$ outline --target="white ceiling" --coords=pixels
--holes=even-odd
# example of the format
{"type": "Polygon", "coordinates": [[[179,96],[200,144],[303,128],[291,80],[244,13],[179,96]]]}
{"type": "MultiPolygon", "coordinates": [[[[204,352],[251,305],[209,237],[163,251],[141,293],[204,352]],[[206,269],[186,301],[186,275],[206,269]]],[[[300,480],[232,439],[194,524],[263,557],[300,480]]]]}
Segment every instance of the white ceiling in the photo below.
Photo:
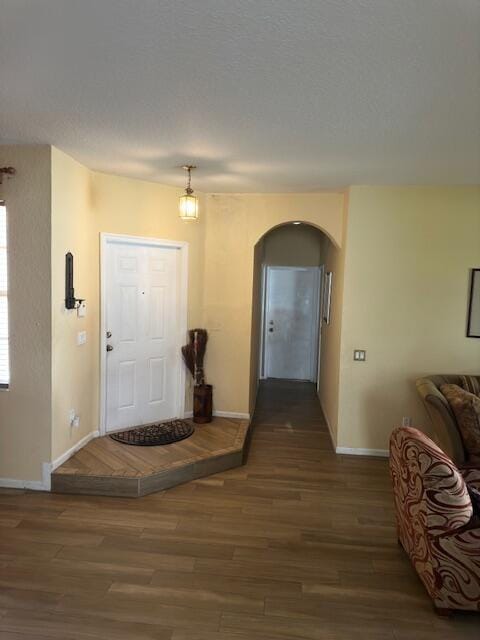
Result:
{"type": "Polygon", "coordinates": [[[460,183],[480,183],[480,0],[0,0],[0,139],[5,142],[50,142],[93,169],[172,184],[183,184],[183,174],[177,167],[188,161],[200,165],[192,185],[204,191],[307,191],[356,183],[460,183]]]}

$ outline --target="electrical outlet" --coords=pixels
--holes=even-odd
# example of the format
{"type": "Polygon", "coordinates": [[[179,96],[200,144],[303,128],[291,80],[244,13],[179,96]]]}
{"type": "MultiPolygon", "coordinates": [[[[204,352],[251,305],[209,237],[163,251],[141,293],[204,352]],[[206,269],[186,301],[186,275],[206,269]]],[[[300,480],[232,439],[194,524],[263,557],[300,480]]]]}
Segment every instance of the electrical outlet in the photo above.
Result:
{"type": "Polygon", "coordinates": [[[86,304],[85,300],[84,300],[80,302],[77,308],[77,317],[85,317],[86,315],[86,304]]]}
{"type": "Polygon", "coordinates": [[[412,418],[407,416],[404,416],[402,419],[402,426],[405,427],[411,427],[412,425],[412,418]]]}
{"type": "Polygon", "coordinates": [[[71,409],[68,414],[69,418],[69,423],[71,428],[78,428],[80,425],[80,416],[76,415],[76,413],[75,409],[71,409]]]}
{"type": "Polygon", "coordinates": [[[81,331],[77,333],[77,345],[79,346],[84,345],[87,341],[87,332],[85,331],[81,331]]]}
{"type": "Polygon", "coordinates": [[[354,351],[354,355],[353,357],[354,361],[365,362],[366,360],[366,352],[365,350],[355,349],[354,351]]]}

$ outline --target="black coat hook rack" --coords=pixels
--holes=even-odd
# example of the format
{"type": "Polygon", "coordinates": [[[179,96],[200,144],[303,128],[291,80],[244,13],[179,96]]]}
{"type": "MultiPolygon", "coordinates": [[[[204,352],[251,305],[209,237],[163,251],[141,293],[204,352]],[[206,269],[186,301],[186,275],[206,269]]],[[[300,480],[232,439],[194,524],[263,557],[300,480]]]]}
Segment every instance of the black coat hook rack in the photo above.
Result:
{"type": "Polygon", "coordinates": [[[75,298],[73,282],[73,273],[74,269],[73,262],[73,254],[70,252],[68,252],[65,257],[65,305],[66,309],[74,309],[79,307],[85,299],[75,298]]]}

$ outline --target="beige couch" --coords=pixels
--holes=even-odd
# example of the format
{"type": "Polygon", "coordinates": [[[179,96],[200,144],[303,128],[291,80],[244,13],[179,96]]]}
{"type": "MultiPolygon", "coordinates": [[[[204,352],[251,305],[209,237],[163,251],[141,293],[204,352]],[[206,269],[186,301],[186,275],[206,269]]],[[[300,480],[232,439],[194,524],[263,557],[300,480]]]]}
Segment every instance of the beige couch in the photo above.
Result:
{"type": "MultiPolygon", "coordinates": [[[[440,386],[444,384],[457,384],[461,387],[461,376],[454,374],[440,374],[422,378],[419,378],[416,382],[416,386],[420,396],[423,400],[428,413],[433,423],[434,429],[443,450],[459,465],[468,463],[468,457],[463,444],[454,414],[453,414],[447,401],[440,390],[440,386]]],[[[480,380],[480,376],[476,377],[480,380]]]]}

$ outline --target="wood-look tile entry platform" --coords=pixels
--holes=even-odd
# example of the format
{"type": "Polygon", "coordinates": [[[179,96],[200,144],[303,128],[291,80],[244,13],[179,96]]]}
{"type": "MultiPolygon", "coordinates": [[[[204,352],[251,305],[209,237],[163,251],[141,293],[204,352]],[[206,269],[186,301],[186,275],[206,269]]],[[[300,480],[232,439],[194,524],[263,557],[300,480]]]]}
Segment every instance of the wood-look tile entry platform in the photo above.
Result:
{"type": "Polygon", "coordinates": [[[245,420],[214,418],[211,424],[203,425],[195,425],[195,432],[191,437],[174,444],[153,447],[131,446],[119,443],[106,436],[94,439],[62,465],[52,475],[52,491],[59,493],[83,494],[130,497],[137,497],[172,487],[176,485],[242,465],[246,448],[249,423],[245,420]]]}

